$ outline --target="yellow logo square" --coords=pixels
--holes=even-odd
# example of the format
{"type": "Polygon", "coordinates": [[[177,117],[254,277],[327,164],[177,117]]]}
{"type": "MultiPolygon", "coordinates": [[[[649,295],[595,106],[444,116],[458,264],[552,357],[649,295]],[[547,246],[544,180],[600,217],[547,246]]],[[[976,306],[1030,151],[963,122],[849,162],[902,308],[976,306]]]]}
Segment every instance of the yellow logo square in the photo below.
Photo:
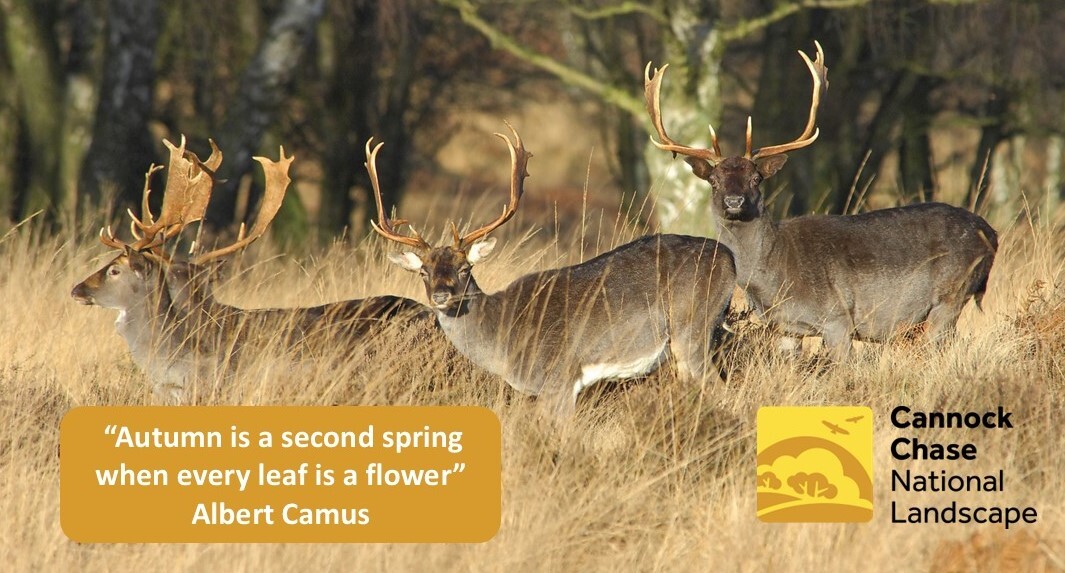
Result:
{"type": "Polygon", "coordinates": [[[760,407],[757,416],[757,517],[764,522],[863,522],[871,520],[873,511],[872,467],[872,411],[869,407],[847,406],[824,407],[760,407]]]}

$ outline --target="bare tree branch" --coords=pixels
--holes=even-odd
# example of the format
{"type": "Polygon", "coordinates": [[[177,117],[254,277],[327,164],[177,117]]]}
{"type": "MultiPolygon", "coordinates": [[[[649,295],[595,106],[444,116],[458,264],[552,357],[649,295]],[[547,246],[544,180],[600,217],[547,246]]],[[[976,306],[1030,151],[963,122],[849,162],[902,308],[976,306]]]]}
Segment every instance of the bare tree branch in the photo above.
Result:
{"type": "Polygon", "coordinates": [[[666,23],[667,19],[663,14],[649,6],[638,2],[626,1],[616,5],[603,7],[596,9],[590,9],[577,5],[569,5],[568,10],[578,17],[587,20],[598,20],[633,14],[639,14],[647,16],[660,23],[666,23]]]}
{"type": "Polygon", "coordinates": [[[512,37],[492,25],[480,16],[475,5],[468,0],[437,0],[440,4],[455,9],[460,15],[463,21],[486,37],[495,48],[503,50],[557,77],[565,83],[585,90],[598,96],[606,102],[626,112],[642,122],[645,116],[644,103],[639,94],[608,84],[580,71],[565,65],[550,57],[521,45],[512,37]]]}
{"type": "Polygon", "coordinates": [[[792,15],[802,10],[819,8],[826,9],[849,9],[869,4],[872,0],[803,0],[805,1],[778,5],[770,13],[754,18],[738,22],[721,30],[721,40],[725,44],[742,39],[792,15]]]}

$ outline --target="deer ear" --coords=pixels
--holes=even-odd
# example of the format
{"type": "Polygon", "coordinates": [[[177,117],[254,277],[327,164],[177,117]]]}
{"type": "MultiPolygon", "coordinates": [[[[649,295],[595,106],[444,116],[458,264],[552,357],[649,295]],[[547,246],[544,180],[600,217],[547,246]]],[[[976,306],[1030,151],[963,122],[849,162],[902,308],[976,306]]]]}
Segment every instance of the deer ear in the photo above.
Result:
{"type": "Polygon", "coordinates": [[[787,155],[781,154],[767,157],[767,158],[756,160],[756,166],[763,179],[768,179],[777,173],[783,166],[786,163],[787,155]]]}
{"type": "Polygon", "coordinates": [[[474,243],[469,247],[469,251],[467,254],[467,261],[472,265],[477,263],[485,259],[490,255],[496,244],[496,238],[485,238],[474,243]]]}
{"type": "Polygon", "coordinates": [[[685,162],[689,164],[694,174],[701,179],[708,180],[713,170],[713,165],[705,159],[693,157],[686,157],[685,162]]]}
{"type": "Polygon", "coordinates": [[[146,275],[152,261],[151,261],[142,253],[127,246],[125,254],[126,254],[129,266],[137,275],[139,277],[143,279],[146,275]]]}
{"type": "Polygon", "coordinates": [[[408,271],[417,272],[422,268],[423,262],[417,254],[407,251],[409,252],[397,253],[390,253],[387,258],[393,263],[408,271]]]}
{"type": "Polygon", "coordinates": [[[183,262],[177,262],[170,265],[166,272],[165,279],[167,288],[174,306],[186,312],[190,312],[208,300],[212,298],[210,270],[183,262]]]}

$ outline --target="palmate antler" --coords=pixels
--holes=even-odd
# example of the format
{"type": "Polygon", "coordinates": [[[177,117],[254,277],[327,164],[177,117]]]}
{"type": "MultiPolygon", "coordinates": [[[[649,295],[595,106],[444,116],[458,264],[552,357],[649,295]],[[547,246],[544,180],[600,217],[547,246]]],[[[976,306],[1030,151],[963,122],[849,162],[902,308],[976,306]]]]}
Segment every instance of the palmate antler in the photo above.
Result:
{"type": "MultiPolygon", "coordinates": [[[[153,254],[168,259],[161,247],[184,230],[189,225],[202,219],[206,211],[215,181],[215,173],[222,163],[223,155],[213,140],[209,140],[212,152],[206,161],[201,161],[196,154],[186,149],[186,140],[183,135],[178,146],[164,139],[164,143],[170,152],[167,181],[159,216],[152,215],[149,205],[152,175],[164,167],[152,164],[145,176],[140,219],[129,210],[134,243],[126,243],[116,238],[110,227],[101,228],[100,239],[102,243],[116,249],[132,249],[153,254]]],[[[194,264],[203,264],[245,248],[264,234],[280,208],[290,180],[288,172],[294,157],[286,157],[283,147],[277,162],[264,157],[253,157],[262,165],[266,178],[265,192],[254,225],[249,233],[245,234],[245,225],[241,225],[237,241],[230,245],[194,257],[189,261],[194,264]]]]}
{"type": "Polygon", "coordinates": [[[175,146],[168,140],[163,141],[170,151],[168,174],[161,211],[157,218],[152,214],[149,205],[151,190],[151,177],[164,166],[152,164],[146,173],[142,195],[141,218],[134,215],[131,210],[127,211],[131,218],[130,229],[135,241],[127,244],[117,239],[110,227],[101,228],[100,239],[107,246],[118,249],[127,248],[162,255],[161,246],[178,234],[188,225],[203,218],[213,185],[214,172],[222,162],[222,154],[213,141],[209,141],[212,151],[207,161],[203,162],[192,152],[187,150],[185,137],[181,136],[181,145],[175,146]]]}
{"type": "Polygon", "coordinates": [[[144,250],[157,248],[179,234],[187,226],[202,219],[205,213],[214,184],[214,172],[221,164],[222,154],[213,140],[209,140],[212,151],[207,161],[203,163],[193,152],[186,150],[186,138],[182,135],[180,146],[174,146],[169,140],[163,140],[170,153],[167,181],[160,216],[154,218],[149,208],[150,178],[161,166],[152,165],[147,173],[142,198],[142,218],[138,219],[130,212],[132,219],[131,230],[137,239],[134,248],[144,250]]]}
{"type": "MultiPolygon", "coordinates": [[[[516,212],[524,191],[524,179],[529,176],[527,169],[528,160],[533,156],[525,148],[519,134],[509,123],[505,122],[513,137],[513,142],[506,135],[499,133],[493,134],[506,142],[509,149],[512,163],[510,190],[510,202],[504,205],[502,214],[492,222],[460,236],[453,223],[452,228],[456,248],[464,250],[511,219],[516,212]]],[[[376,156],[383,144],[379,143],[371,148],[373,138],[366,143],[366,166],[375,195],[376,204],[380,222],[371,222],[373,229],[387,239],[424,251],[432,250],[432,246],[426,241],[412,228],[410,236],[397,233],[396,228],[403,225],[409,225],[408,221],[401,219],[391,219],[384,208],[376,168],[376,156]]]]}
{"type": "MultiPolygon", "coordinates": [[[[817,139],[819,132],[816,128],[816,118],[821,96],[828,86],[827,74],[822,47],[815,41],[816,54],[814,62],[803,52],[799,51],[811,74],[813,81],[812,101],[806,126],[802,134],[794,140],[784,144],[765,147],[752,151],[752,119],[748,117],[744,158],[753,160],[781,154],[810,145],[817,139]]],[[[682,145],[671,139],[664,130],[660,104],[661,83],[668,65],[653,71],[649,62],[645,70],[645,98],[647,110],[659,140],[651,139],[652,143],[660,149],[687,156],[704,159],[714,165],[724,159],[719,147],[716,134],[712,126],[709,127],[712,141],[711,149],[694,148],[682,145]]]]}
{"type": "MultiPolygon", "coordinates": [[[[190,262],[196,265],[201,265],[245,248],[264,234],[280,208],[291,180],[288,174],[294,156],[286,157],[284,149],[280,147],[279,160],[275,162],[265,157],[257,156],[253,158],[261,164],[265,177],[265,188],[255,222],[250,232],[246,234],[246,226],[242,223],[235,242],[227,246],[204,253],[192,258],[190,262]]],[[[193,211],[199,207],[197,205],[190,207],[193,211]]]]}

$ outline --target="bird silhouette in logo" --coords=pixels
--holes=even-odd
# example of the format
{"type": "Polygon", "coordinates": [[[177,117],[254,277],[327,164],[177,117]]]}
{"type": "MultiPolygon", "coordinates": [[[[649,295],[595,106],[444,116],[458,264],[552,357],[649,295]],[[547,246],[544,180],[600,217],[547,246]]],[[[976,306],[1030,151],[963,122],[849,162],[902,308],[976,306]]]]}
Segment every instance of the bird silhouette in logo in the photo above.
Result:
{"type": "Polygon", "coordinates": [[[847,418],[846,421],[848,422],[856,424],[856,423],[864,418],[864,416],[855,416],[857,417],[847,418]]]}
{"type": "Polygon", "coordinates": [[[822,423],[830,430],[832,434],[836,434],[849,435],[850,432],[836,424],[830,422],[826,420],[822,420],[822,423]]]}

